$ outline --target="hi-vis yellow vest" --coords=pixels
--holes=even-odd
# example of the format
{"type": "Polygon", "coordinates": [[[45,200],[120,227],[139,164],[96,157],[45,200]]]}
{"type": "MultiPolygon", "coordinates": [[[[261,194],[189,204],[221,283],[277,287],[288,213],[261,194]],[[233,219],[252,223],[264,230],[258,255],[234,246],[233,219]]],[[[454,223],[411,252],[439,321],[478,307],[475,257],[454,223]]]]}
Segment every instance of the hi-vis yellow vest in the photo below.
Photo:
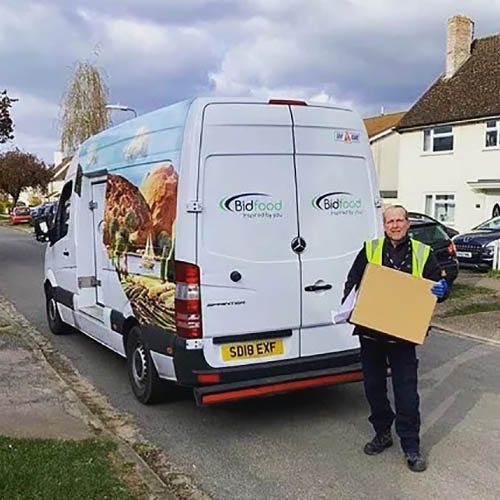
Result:
{"type": "MultiPolygon", "coordinates": [[[[431,251],[431,247],[411,238],[412,252],[412,275],[418,277],[422,278],[424,268],[431,251]]],[[[377,265],[382,265],[384,237],[372,240],[366,240],[365,245],[366,255],[368,262],[377,265]]]]}

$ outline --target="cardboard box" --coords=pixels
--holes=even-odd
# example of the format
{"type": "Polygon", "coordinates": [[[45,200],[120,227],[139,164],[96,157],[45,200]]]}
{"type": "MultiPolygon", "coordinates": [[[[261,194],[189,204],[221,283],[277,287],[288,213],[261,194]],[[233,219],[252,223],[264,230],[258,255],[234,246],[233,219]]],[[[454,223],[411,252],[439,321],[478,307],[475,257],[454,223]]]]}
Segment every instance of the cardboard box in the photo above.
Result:
{"type": "Polygon", "coordinates": [[[424,342],[437,299],[429,290],[435,283],[429,280],[420,278],[386,267],[372,264],[368,264],[364,273],[361,283],[356,304],[350,319],[351,323],[362,326],[419,344],[424,342]]]}

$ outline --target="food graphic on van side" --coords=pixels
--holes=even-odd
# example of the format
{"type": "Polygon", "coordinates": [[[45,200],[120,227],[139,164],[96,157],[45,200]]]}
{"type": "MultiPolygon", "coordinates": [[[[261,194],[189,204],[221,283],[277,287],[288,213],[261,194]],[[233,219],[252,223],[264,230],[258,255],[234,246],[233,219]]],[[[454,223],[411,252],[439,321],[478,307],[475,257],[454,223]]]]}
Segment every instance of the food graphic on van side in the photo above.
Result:
{"type": "Polygon", "coordinates": [[[105,229],[104,232],[104,242],[108,250],[113,250],[113,242],[116,242],[119,232],[125,229],[128,231],[127,238],[131,249],[137,249],[145,246],[148,237],[152,230],[151,216],[149,207],[144,198],[137,187],[123,177],[118,175],[109,175],[107,180],[106,199],[106,206],[104,218],[105,229]]]}
{"type": "Polygon", "coordinates": [[[175,297],[175,283],[159,283],[157,279],[150,277],[129,275],[122,280],[122,285],[136,317],[141,323],[159,326],[175,332],[175,315],[174,311],[175,297]]]}
{"type": "Polygon", "coordinates": [[[146,175],[140,187],[141,192],[150,209],[151,217],[154,233],[154,237],[158,239],[163,232],[165,236],[172,238],[172,227],[176,216],[177,194],[178,175],[171,163],[166,163],[156,167],[146,175]]]}
{"type": "Polygon", "coordinates": [[[154,165],[144,176],[139,188],[126,178],[127,170],[123,171],[124,175],[108,175],[104,221],[104,242],[110,262],[116,270],[120,281],[137,319],[141,322],[175,330],[174,306],[175,300],[175,286],[173,273],[174,261],[174,246],[178,175],[171,161],[154,165]]]}
{"type": "Polygon", "coordinates": [[[141,261],[141,265],[144,269],[148,269],[150,270],[154,268],[155,253],[154,252],[152,244],[152,240],[151,235],[150,235],[147,240],[146,246],[143,253],[141,261]]]}

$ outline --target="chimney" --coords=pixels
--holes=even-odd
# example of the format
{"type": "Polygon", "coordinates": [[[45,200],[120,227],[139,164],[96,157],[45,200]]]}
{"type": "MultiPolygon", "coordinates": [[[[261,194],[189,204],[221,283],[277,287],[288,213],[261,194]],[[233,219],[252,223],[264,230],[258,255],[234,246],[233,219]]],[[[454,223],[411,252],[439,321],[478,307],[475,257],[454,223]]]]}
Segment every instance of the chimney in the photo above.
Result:
{"type": "Polygon", "coordinates": [[[467,60],[471,53],[471,46],[473,35],[473,30],[474,24],[471,19],[463,15],[456,15],[448,18],[447,37],[446,72],[446,79],[451,78],[465,61],[467,60]]]}

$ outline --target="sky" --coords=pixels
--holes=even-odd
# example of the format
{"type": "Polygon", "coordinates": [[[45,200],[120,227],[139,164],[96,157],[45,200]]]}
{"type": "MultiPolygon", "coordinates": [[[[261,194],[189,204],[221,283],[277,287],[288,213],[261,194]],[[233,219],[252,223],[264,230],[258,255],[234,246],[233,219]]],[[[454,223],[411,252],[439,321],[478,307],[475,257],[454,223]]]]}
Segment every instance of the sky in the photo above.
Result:
{"type": "MultiPolygon", "coordinates": [[[[60,149],[60,104],[77,61],[89,61],[104,72],[110,91],[109,103],[131,106],[141,114],[190,97],[203,96],[298,98],[353,107],[364,117],[379,114],[383,106],[385,113],[407,110],[445,69],[447,19],[454,14],[465,14],[475,22],[475,38],[500,33],[500,0],[422,0],[411,2],[400,0],[41,0],[0,0],[0,90],[7,89],[9,96],[19,99],[10,112],[15,124],[15,139],[5,147],[17,147],[35,154],[48,163],[53,162],[53,153],[60,149]]],[[[132,116],[130,112],[112,111],[112,120],[116,124],[132,116]]]]}

